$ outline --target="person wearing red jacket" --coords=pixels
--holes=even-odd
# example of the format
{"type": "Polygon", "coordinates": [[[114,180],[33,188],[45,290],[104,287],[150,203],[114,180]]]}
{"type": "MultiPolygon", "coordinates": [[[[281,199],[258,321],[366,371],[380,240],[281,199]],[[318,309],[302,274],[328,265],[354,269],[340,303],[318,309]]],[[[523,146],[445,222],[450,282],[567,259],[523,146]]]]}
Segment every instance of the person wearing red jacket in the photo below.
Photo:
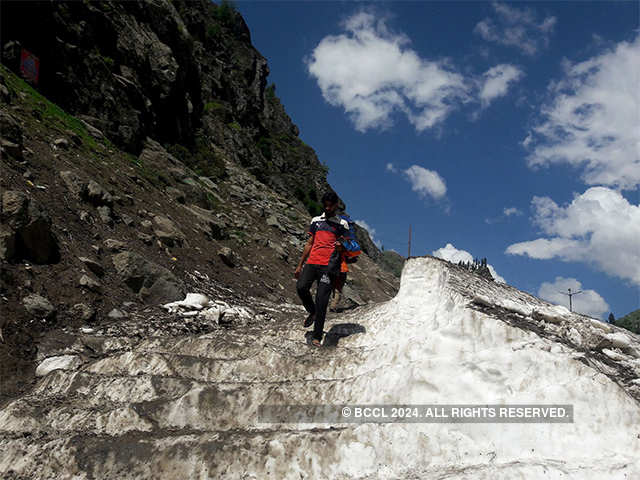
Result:
{"type": "Polygon", "coordinates": [[[305,246],[299,263],[293,276],[297,279],[297,292],[305,308],[309,315],[303,324],[305,328],[314,323],[313,337],[310,345],[321,346],[326,313],[333,284],[339,271],[339,260],[343,248],[340,240],[344,239],[349,229],[348,222],[335,215],[339,202],[338,196],[333,192],[327,192],[322,198],[323,214],[312,219],[308,230],[309,238],[305,246]],[[314,302],[310,292],[312,285],[317,281],[316,297],[314,302]]]}

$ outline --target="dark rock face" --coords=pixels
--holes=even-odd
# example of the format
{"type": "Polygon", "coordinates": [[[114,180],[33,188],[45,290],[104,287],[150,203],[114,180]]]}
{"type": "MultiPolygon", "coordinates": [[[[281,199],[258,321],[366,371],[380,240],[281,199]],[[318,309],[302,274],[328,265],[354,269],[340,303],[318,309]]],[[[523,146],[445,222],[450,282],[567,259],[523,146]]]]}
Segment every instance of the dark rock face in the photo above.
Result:
{"type": "Polygon", "coordinates": [[[139,254],[129,251],[125,251],[112,257],[113,263],[118,274],[132,291],[139,294],[140,298],[147,303],[155,304],[174,301],[184,298],[185,293],[183,284],[167,269],[147,260],[139,254]]]}
{"type": "MultiPolygon", "coordinates": [[[[210,176],[225,175],[224,159],[231,160],[247,169],[261,181],[286,196],[298,198],[313,215],[318,213],[318,198],[331,189],[326,180],[326,167],[321,165],[313,149],[298,138],[298,131],[275,94],[275,86],[267,87],[268,68],[266,60],[251,45],[249,31],[242,17],[229,6],[219,6],[207,0],[150,0],[137,2],[2,2],[1,44],[12,52],[19,43],[40,58],[41,74],[38,88],[44,95],[90,126],[90,134],[95,138],[105,136],[118,146],[137,156],[143,153],[141,160],[152,168],[174,162],[169,171],[159,170],[162,175],[181,176],[179,161],[210,176]],[[161,145],[174,155],[168,159],[161,145]],[[149,137],[160,143],[150,146],[149,137]]],[[[3,63],[16,72],[19,55],[3,55],[3,63]]]]}
{"type": "Polygon", "coordinates": [[[0,219],[4,225],[0,225],[0,257],[8,261],[24,259],[40,264],[56,263],[61,259],[57,240],[51,229],[51,220],[45,211],[24,193],[17,191],[6,191],[2,196],[2,209],[0,213],[0,219]]]}

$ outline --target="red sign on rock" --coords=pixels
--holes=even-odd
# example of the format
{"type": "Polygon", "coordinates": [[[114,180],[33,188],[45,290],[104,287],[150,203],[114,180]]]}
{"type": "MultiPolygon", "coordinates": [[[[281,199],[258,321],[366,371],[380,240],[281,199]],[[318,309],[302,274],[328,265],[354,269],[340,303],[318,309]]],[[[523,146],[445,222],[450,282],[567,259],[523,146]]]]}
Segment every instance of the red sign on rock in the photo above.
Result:
{"type": "Polygon", "coordinates": [[[39,70],[39,59],[34,55],[25,49],[24,48],[21,50],[20,71],[23,77],[28,81],[34,84],[38,84],[39,70]]]}

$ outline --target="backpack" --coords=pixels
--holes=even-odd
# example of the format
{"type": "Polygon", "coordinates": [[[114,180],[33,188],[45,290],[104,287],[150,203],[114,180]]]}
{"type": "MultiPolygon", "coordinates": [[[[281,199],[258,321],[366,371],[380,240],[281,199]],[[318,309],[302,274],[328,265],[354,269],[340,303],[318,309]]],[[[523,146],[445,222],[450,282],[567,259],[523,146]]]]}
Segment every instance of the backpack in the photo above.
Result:
{"type": "Polygon", "coordinates": [[[348,215],[344,214],[339,216],[348,222],[349,228],[348,232],[345,238],[342,243],[345,249],[346,256],[345,260],[347,264],[357,263],[357,258],[362,252],[361,248],[355,237],[355,223],[348,215]]]}

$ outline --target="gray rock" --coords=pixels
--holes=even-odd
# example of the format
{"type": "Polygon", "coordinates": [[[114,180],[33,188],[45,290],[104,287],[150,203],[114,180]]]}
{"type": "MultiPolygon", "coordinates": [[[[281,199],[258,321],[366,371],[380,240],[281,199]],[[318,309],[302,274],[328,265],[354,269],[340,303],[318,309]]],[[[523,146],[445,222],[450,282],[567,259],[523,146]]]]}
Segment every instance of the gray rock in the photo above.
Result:
{"type": "Polygon", "coordinates": [[[88,305],[83,303],[73,305],[70,310],[70,311],[73,316],[85,322],[88,322],[94,320],[96,315],[96,311],[92,307],[88,305]]]}
{"type": "Polygon", "coordinates": [[[120,217],[122,221],[125,225],[130,227],[134,225],[135,222],[134,221],[130,216],[125,214],[121,214],[120,217]]]}
{"type": "Polygon", "coordinates": [[[0,219],[8,228],[4,229],[6,253],[11,251],[11,244],[13,240],[13,251],[15,258],[20,257],[38,264],[58,263],[60,256],[57,239],[51,230],[51,219],[34,201],[21,192],[15,191],[5,191],[2,197],[2,207],[0,219]],[[9,231],[13,231],[15,235],[12,241],[9,231]]]}
{"type": "Polygon", "coordinates": [[[166,217],[162,216],[155,216],[153,219],[154,225],[154,233],[163,244],[170,247],[182,245],[186,237],[175,224],[173,221],[166,217]]]}
{"type": "Polygon", "coordinates": [[[195,205],[191,205],[186,209],[196,216],[198,224],[198,228],[207,236],[213,239],[219,240],[228,238],[227,225],[224,221],[218,218],[210,211],[199,207],[195,205]]]}
{"type": "Polygon", "coordinates": [[[79,260],[92,272],[99,277],[102,277],[104,274],[104,269],[100,263],[89,258],[85,257],[79,257],[79,260]]]}
{"type": "Polygon", "coordinates": [[[140,226],[145,229],[149,229],[153,228],[153,224],[151,221],[147,220],[142,220],[140,226]]]}
{"type": "Polygon", "coordinates": [[[149,304],[160,304],[169,302],[184,298],[185,294],[184,289],[180,282],[173,276],[161,276],[149,286],[143,286],[140,291],[140,298],[145,302],[149,304]]]}
{"type": "Polygon", "coordinates": [[[92,278],[85,274],[80,277],[79,282],[80,287],[87,288],[87,289],[95,292],[99,292],[101,289],[101,283],[96,280],[92,278]]]}
{"type": "Polygon", "coordinates": [[[276,216],[274,215],[270,215],[266,220],[267,225],[272,226],[278,227],[279,226],[279,222],[276,216]]]}
{"type": "Polygon", "coordinates": [[[53,141],[53,145],[57,148],[65,149],[65,150],[69,148],[70,145],[68,140],[65,138],[58,138],[53,141]]]}
{"type": "Polygon", "coordinates": [[[233,267],[237,265],[239,260],[236,254],[232,250],[231,248],[227,247],[223,247],[218,251],[218,255],[225,264],[230,267],[233,267]]]}
{"type": "Polygon", "coordinates": [[[82,196],[84,200],[96,206],[107,206],[111,207],[113,204],[113,199],[112,195],[108,192],[99,184],[93,180],[91,180],[82,191],[82,196]]]}
{"type": "Polygon", "coordinates": [[[18,160],[23,160],[22,147],[18,144],[17,144],[5,139],[0,139],[0,150],[10,156],[18,160]]]}
{"type": "Polygon", "coordinates": [[[184,298],[185,293],[183,284],[170,271],[165,268],[147,260],[139,254],[130,251],[126,251],[113,256],[112,260],[118,274],[132,291],[139,294],[142,300],[149,303],[158,303],[174,301],[184,298]]]}
{"type": "Polygon", "coordinates": [[[104,135],[101,130],[93,126],[89,123],[81,119],[80,120],[81,122],[85,127],[90,136],[91,136],[96,139],[100,140],[104,139],[104,135]]]}
{"type": "Polygon", "coordinates": [[[113,221],[112,212],[111,208],[108,206],[100,206],[98,207],[97,208],[98,214],[100,218],[103,223],[110,226],[113,225],[113,221]]]}
{"type": "Polygon", "coordinates": [[[140,240],[147,245],[152,245],[154,236],[140,232],[137,235],[140,240]]]}
{"type": "Polygon", "coordinates": [[[107,317],[111,319],[122,319],[127,318],[127,314],[121,310],[114,308],[108,313],[107,317]]]}
{"type": "Polygon", "coordinates": [[[49,319],[54,317],[56,313],[56,310],[49,300],[37,294],[32,294],[22,299],[22,302],[26,310],[33,316],[39,318],[49,319]]]}
{"type": "Polygon", "coordinates": [[[107,251],[114,252],[121,252],[127,249],[127,244],[121,241],[113,239],[108,239],[104,241],[104,245],[107,250],[107,251]]]}
{"type": "Polygon", "coordinates": [[[86,186],[85,184],[79,175],[72,171],[60,171],[60,176],[68,190],[76,197],[80,197],[82,193],[86,186]]]}
{"type": "Polygon", "coordinates": [[[23,129],[19,122],[6,111],[0,111],[0,133],[3,138],[8,141],[15,144],[21,149],[23,145],[23,129]]]}

